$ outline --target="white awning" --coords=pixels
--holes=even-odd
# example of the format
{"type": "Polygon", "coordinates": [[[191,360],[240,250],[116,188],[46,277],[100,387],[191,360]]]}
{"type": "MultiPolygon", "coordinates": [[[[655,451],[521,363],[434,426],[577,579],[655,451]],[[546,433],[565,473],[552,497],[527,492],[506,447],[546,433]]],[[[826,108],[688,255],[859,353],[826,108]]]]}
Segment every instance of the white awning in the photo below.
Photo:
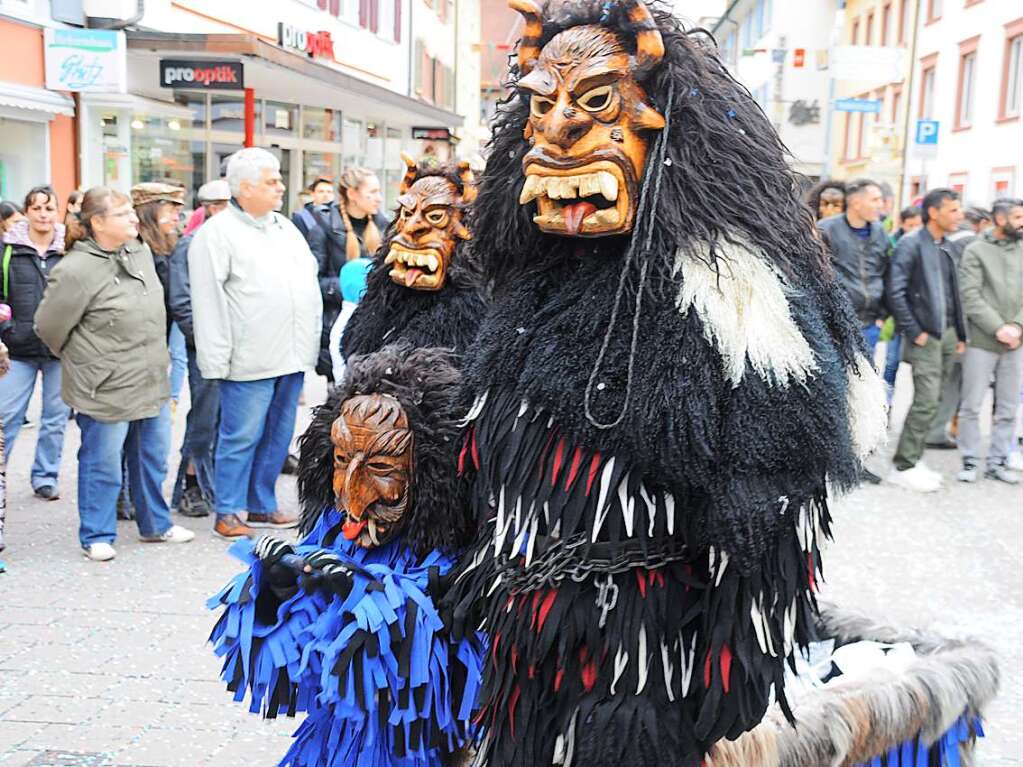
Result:
{"type": "Polygon", "coordinates": [[[128,110],[132,112],[170,118],[182,119],[191,122],[194,114],[190,108],[171,102],[147,98],[133,94],[109,93],[82,93],[80,97],[81,103],[91,108],[128,110]]]}
{"type": "Polygon", "coordinates": [[[6,82],[0,82],[0,114],[9,117],[44,122],[51,120],[56,115],[74,116],[74,100],[61,93],[41,88],[6,82]]]}

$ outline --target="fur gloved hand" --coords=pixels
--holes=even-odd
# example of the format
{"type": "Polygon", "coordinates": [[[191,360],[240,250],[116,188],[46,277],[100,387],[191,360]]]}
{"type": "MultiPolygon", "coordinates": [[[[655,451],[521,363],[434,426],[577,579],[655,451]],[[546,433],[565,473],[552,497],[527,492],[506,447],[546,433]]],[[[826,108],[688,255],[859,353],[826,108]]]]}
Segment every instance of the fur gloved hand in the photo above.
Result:
{"type": "Polygon", "coordinates": [[[351,589],[354,571],[349,567],[335,554],[327,550],[318,550],[305,556],[304,561],[308,570],[311,570],[310,576],[305,582],[306,587],[319,587],[338,595],[343,599],[347,596],[351,589]]]}

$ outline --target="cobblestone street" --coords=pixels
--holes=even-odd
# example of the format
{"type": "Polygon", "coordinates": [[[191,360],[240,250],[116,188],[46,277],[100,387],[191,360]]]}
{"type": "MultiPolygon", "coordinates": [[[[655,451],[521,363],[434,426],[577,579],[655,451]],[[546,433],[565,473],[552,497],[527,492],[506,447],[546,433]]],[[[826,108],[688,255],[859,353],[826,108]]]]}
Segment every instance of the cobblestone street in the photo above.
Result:
{"type": "MultiPolygon", "coordinates": [[[[195,542],[181,546],[140,544],[133,523],[119,522],[118,557],[109,564],[93,564],[82,558],[77,542],[75,457],[79,429],[69,424],[59,502],[47,503],[33,498],[27,477],[36,430],[22,430],[8,469],[7,573],[0,575],[0,767],[188,767],[274,764],[286,749],[295,721],[264,722],[230,700],[218,679],[219,665],[205,642],[213,621],[204,601],[239,568],[226,554],[227,543],[211,537],[209,520],[174,520],[197,531],[195,542]]],[[[1002,693],[990,714],[979,763],[983,767],[1023,766],[1023,674],[1023,565],[1016,547],[1023,538],[1023,489],[987,484],[967,488],[953,484],[945,493],[919,497],[889,486],[865,488],[835,505],[836,540],[826,560],[826,598],[899,624],[982,637],[1001,650],[1004,675],[1002,693]]],[[[950,477],[957,461],[954,452],[927,456],[930,463],[950,477]]],[[[296,509],[294,481],[283,477],[278,487],[283,508],[296,509]]],[[[187,403],[182,403],[175,424],[175,446],[179,445],[187,403]]],[[[307,395],[311,404],[322,397],[322,389],[310,384],[307,395]]],[[[879,456],[874,469],[887,467],[879,456]]]]}

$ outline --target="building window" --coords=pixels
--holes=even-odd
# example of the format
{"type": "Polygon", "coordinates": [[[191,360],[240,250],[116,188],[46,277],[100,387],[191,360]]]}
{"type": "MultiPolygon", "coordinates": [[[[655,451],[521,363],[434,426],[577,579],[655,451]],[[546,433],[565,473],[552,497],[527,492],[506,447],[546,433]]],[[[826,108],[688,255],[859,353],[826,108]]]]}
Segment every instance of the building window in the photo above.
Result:
{"type": "Polygon", "coordinates": [[[935,78],[936,64],[930,64],[929,66],[925,66],[922,72],[921,85],[920,105],[919,114],[920,119],[933,119],[934,100],[935,78]]]}
{"type": "Polygon", "coordinates": [[[900,45],[906,45],[909,36],[910,28],[913,23],[911,0],[900,0],[899,29],[899,35],[898,39],[900,45]]]}
{"type": "MultiPolygon", "coordinates": [[[[973,107],[976,78],[977,51],[973,49],[961,54],[959,66],[956,113],[956,129],[964,129],[971,127],[973,116],[973,107]]],[[[976,46],[976,40],[972,45],[976,46]]]]}
{"type": "Polygon", "coordinates": [[[850,42],[851,45],[859,45],[859,32],[860,24],[859,19],[855,19],[851,25],[850,42]]]}
{"type": "Polygon", "coordinates": [[[862,115],[860,115],[850,112],[846,116],[844,159],[847,161],[855,160],[858,156],[860,141],[860,130],[862,126],[862,115]]]}
{"type": "Polygon", "coordinates": [[[888,3],[883,6],[881,14],[881,37],[880,44],[885,47],[890,47],[892,44],[891,34],[892,36],[892,4],[888,3]]]}
{"type": "Polygon", "coordinates": [[[892,90],[891,113],[891,121],[893,125],[898,125],[900,116],[902,96],[902,86],[894,86],[892,90]]]}
{"type": "MultiPolygon", "coordinates": [[[[1023,31],[1021,33],[1007,39],[1003,69],[1003,77],[1000,115],[1000,119],[1012,119],[1019,118],[1023,109],[1023,31]]],[[[1019,25],[1023,28],[1023,20],[1020,20],[1019,25]]]]}
{"type": "Polygon", "coordinates": [[[395,39],[395,4],[394,0],[379,0],[379,12],[377,29],[375,30],[379,37],[383,38],[390,41],[395,39]]]}
{"type": "MultiPolygon", "coordinates": [[[[858,121],[858,125],[856,151],[856,158],[861,160],[865,155],[865,148],[867,128],[865,112],[857,115],[858,121]]],[[[865,97],[869,97],[868,93],[865,97]]]]}
{"type": "Polygon", "coordinates": [[[991,199],[996,200],[1002,198],[1014,196],[1015,182],[1015,166],[1004,166],[992,168],[991,179],[991,199]]]}
{"type": "Polygon", "coordinates": [[[865,39],[864,44],[871,47],[874,43],[874,12],[869,12],[866,18],[865,31],[865,39]]]}
{"type": "Polygon", "coordinates": [[[737,37],[736,32],[733,31],[726,36],[721,49],[721,55],[724,62],[729,65],[734,65],[736,62],[736,53],[737,37]]]}
{"type": "Polygon", "coordinates": [[[931,23],[937,21],[942,17],[943,5],[943,0],[926,0],[927,4],[927,23],[931,23]]]}
{"type": "Polygon", "coordinates": [[[965,172],[960,172],[958,173],[950,173],[949,178],[948,187],[957,192],[961,199],[965,199],[967,195],[968,183],[968,174],[965,172]]]}
{"type": "Polygon", "coordinates": [[[358,25],[360,17],[360,0],[338,0],[337,4],[336,13],[334,7],[334,0],[332,0],[331,11],[340,19],[353,25],[358,25]]]}
{"type": "Polygon", "coordinates": [[[754,28],[754,38],[757,40],[761,39],[765,33],[767,28],[767,21],[765,17],[766,11],[766,0],[757,0],[753,13],[755,27],[754,28]]]}

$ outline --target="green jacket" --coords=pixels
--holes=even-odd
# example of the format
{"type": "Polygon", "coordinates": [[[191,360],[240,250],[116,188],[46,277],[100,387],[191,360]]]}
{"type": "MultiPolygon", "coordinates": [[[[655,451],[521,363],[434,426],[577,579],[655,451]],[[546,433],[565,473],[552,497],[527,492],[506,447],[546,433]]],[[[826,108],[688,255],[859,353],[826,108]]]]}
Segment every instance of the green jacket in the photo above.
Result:
{"type": "Polygon", "coordinates": [[[65,402],[76,410],[104,422],[130,421],[157,416],[170,395],[168,376],[169,361],[163,292],[149,248],[138,240],[129,243],[116,252],[104,251],[92,240],[77,241],[48,278],[46,290],[35,314],[35,331],[42,341],[62,360],[62,395],[65,402]]]}
{"type": "Polygon", "coordinates": [[[1015,323],[1023,327],[1023,241],[999,240],[987,233],[967,246],[960,267],[960,285],[964,308],[968,320],[970,345],[983,350],[999,353],[1007,351],[1007,347],[994,337],[998,329],[1007,323],[1015,323]]]}

